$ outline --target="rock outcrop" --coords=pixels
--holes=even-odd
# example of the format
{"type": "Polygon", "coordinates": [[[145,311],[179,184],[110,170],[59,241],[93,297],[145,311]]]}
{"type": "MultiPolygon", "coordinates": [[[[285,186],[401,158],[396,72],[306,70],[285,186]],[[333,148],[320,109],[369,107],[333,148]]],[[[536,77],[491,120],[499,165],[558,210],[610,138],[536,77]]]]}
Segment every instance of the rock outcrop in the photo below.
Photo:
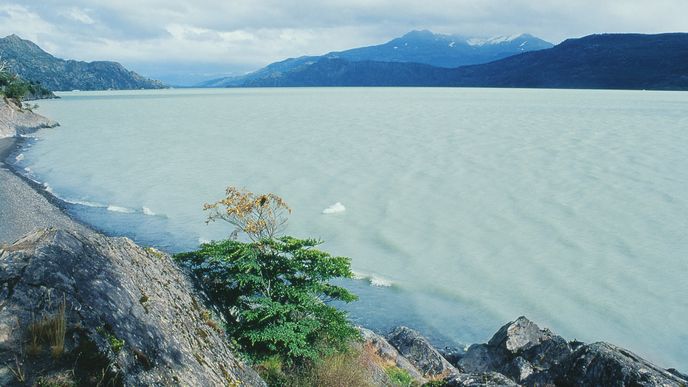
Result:
{"type": "Polygon", "coordinates": [[[652,364],[629,351],[604,342],[598,342],[582,346],[560,364],[550,370],[555,383],[562,386],[641,386],[645,387],[656,386],[680,386],[684,387],[688,384],[688,380],[681,376],[660,368],[652,364]]]}
{"type": "Polygon", "coordinates": [[[520,318],[505,325],[485,344],[476,344],[471,346],[463,357],[458,361],[457,366],[466,372],[479,373],[497,372],[520,384],[527,385],[596,386],[685,386],[688,380],[684,380],[678,371],[672,372],[660,368],[624,349],[605,343],[584,344],[576,341],[569,342],[547,329],[542,329],[525,317],[520,318]]]}
{"type": "Polygon", "coordinates": [[[424,337],[414,330],[403,326],[394,329],[388,336],[388,341],[406,358],[426,376],[432,378],[445,377],[452,374],[458,373],[458,370],[445,359],[430,343],[428,339],[424,337]]]}
{"type": "Polygon", "coordinates": [[[236,358],[222,332],[194,296],[193,287],[167,255],[152,249],[144,249],[125,238],[110,238],[94,233],[48,229],[37,231],[0,250],[0,386],[45,384],[63,380],[76,381],[83,385],[165,386],[170,385],[209,386],[218,385],[264,386],[263,382],[255,372],[236,358]]]}
{"type": "MultiPolygon", "coordinates": [[[[383,337],[366,328],[358,327],[359,330],[364,341],[364,345],[375,353],[385,364],[380,364],[383,373],[385,370],[385,365],[397,367],[407,372],[420,386],[428,381],[424,378],[422,372],[418,369],[407,359],[399,353],[395,347],[393,346],[383,337]]],[[[384,385],[384,382],[380,384],[384,385]]]]}
{"type": "Polygon", "coordinates": [[[23,110],[12,101],[6,98],[0,98],[0,138],[11,137],[32,133],[40,129],[56,127],[58,123],[40,115],[28,110],[23,110]]]}

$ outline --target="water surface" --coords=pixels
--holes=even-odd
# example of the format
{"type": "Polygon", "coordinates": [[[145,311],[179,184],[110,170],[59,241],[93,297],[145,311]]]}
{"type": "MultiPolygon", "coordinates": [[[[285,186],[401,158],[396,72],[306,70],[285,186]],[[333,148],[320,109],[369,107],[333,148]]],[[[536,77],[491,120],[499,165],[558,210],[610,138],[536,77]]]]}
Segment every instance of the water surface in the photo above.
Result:
{"type": "Polygon", "coordinates": [[[62,123],[60,128],[39,132],[39,141],[25,151],[21,164],[59,196],[77,204],[70,208],[77,216],[113,234],[130,236],[140,242],[176,251],[194,248],[201,241],[222,238],[232,231],[226,224],[205,225],[201,204],[221,198],[225,185],[281,194],[294,210],[287,232],[295,236],[321,238],[327,251],[352,257],[354,270],[367,279],[348,283],[362,298],[350,308],[354,320],[384,331],[399,322],[422,330],[440,344],[484,341],[505,322],[524,314],[570,339],[613,341],[667,367],[687,368],[688,353],[688,93],[672,92],[387,88],[300,89],[177,90],[62,94],[62,100],[40,101],[40,112],[62,123]],[[322,210],[340,201],[347,211],[323,215],[322,210]]]}

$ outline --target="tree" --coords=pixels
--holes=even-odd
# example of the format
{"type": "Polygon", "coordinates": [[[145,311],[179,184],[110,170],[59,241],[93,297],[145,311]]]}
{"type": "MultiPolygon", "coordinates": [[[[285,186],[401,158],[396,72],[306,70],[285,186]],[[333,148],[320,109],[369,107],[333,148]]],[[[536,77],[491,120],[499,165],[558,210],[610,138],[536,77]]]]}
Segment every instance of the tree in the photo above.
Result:
{"type": "Polygon", "coordinates": [[[256,242],[265,239],[272,239],[277,233],[282,231],[287,222],[287,216],[291,210],[283,199],[272,193],[259,195],[229,186],[226,190],[226,197],[212,204],[205,203],[203,209],[210,212],[206,223],[218,220],[223,220],[235,226],[237,231],[244,232],[252,241],[256,242]]]}
{"type": "Polygon", "coordinates": [[[333,278],[352,278],[349,258],[333,256],[315,248],[321,242],[311,239],[299,239],[287,236],[276,237],[277,230],[285,224],[288,205],[275,194],[256,195],[229,187],[226,198],[204,208],[218,211],[212,213],[208,218],[226,220],[248,234],[251,242],[245,243],[233,240],[227,240],[203,244],[198,251],[176,254],[175,259],[190,270],[203,290],[218,307],[226,321],[226,331],[241,347],[244,352],[257,361],[276,355],[291,364],[312,361],[326,353],[345,349],[351,340],[359,335],[348,321],[345,313],[329,305],[330,301],[352,302],[357,297],[345,288],[329,283],[333,278]]]}

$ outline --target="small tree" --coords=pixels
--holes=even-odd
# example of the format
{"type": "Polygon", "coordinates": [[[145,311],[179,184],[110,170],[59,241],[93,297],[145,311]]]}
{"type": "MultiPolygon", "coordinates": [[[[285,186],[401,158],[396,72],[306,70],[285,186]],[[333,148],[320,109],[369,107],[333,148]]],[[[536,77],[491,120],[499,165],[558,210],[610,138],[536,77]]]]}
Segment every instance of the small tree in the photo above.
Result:
{"type": "Polygon", "coordinates": [[[226,197],[212,204],[205,203],[203,209],[210,212],[206,223],[218,220],[223,220],[235,226],[237,231],[244,232],[253,242],[274,238],[277,233],[283,231],[287,221],[287,215],[292,212],[283,199],[272,193],[257,195],[251,192],[233,187],[227,187],[226,192],[226,197]]]}
{"type": "Polygon", "coordinates": [[[357,297],[344,288],[330,283],[331,278],[352,278],[349,258],[332,256],[314,248],[321,242],[311,239],[302,240],[286,236],[277,238],[277,232],[285,223],[289,208],[283,200],[274,194],[257,195],[229,187],[226,198],[213,204],[205,204],[204,209],[213,211],[208,221],[219,219],[227,221],[248,235],[252,242],[246,243],[230,240],[202,244],[200,250],[176,255],[175,259],[191,270],[200,286],[216,304],[227,321],[226,329],[229,335],[237,341],[245,353],[255,360],[261,360],[276,355],[290,363],[314,360],[326,353],[345,349],[350,340],[359,335],[348,321],[345,313],[327,304],[328,301],[353,302],[357,297]]]}

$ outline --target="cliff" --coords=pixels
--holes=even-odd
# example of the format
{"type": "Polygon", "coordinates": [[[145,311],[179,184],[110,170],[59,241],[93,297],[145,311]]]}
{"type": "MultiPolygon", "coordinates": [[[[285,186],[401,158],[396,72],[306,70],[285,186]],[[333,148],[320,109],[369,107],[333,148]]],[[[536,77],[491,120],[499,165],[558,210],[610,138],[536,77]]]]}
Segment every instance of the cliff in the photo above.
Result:
{"type": "Polygon", "coordinates": [[[3,97],[0,101],[0,138],[13,137],[31,133],[43,128],[50,128],[59,126],[58,123],[26,109],[22,109],[13,101],[3,97]]]}

